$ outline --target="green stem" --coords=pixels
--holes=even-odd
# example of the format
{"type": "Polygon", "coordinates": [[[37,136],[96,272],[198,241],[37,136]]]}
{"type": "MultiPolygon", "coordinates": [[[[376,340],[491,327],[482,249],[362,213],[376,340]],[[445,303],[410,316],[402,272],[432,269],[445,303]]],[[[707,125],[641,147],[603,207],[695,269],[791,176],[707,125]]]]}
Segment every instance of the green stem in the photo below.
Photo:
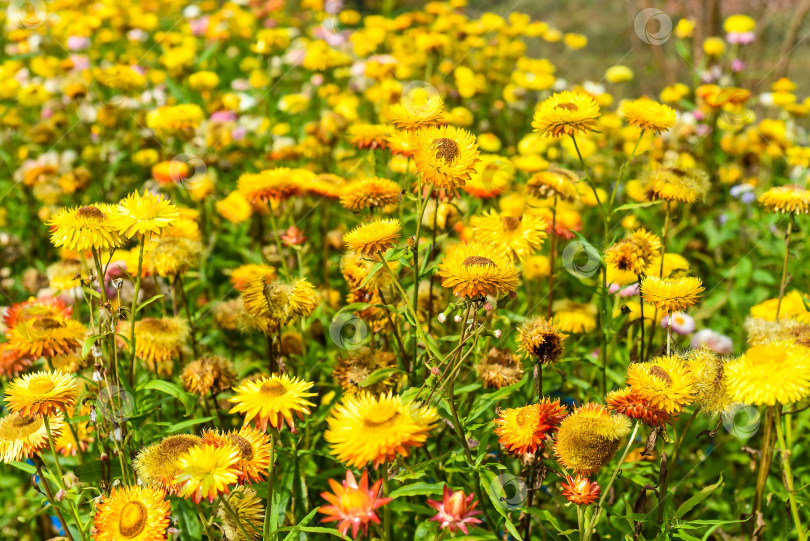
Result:
{"type": "Polygon", "coordinates": [[[37,474],[45,491],[47,499],[51,505],[57,517],[61,523],[66,537],[71,541],[75,541],[69,529],[66,521],[60,509],[57,505],[50,487],[45,477],[42,472],[41,463],[39,458],[35,458],[37,474]]]}
{"type": "Polygon", "coordinates": [[[138,300],[141,284],[144,249],[146,241],[146,235],[141,236],[137,272],[135,279],[134,293],[130,313],[131,322],[130,329],[130,341],[131,357],[130,376],[129,380],[130,386],[134,386],[135,378],[136,354],[136,342],[135,331],[136,313],[138,304],[138,300]]]}
{"type": "Polygon", "coordinates": [[[610,200],[609,201],[609,209],[612,211],[618,186],[623,179],[626,168],[634,158],[640,143],[645,133],[645,130],[641,130],[639,137],[636,142],[632,152],[628,160],[624,162],[620,168],[618,176],[613,188],[610,200]]]}
{"type": "MultiPolygon", "coordinates": [[[[59,487],[67,492],[65,487],[63,478],[64,476],[59,462],[58,455],[55,449],[55,441],[52,434],[48,415],[43,415],[44,424],[46,429],[49,445],[55,463],[55,467],[57,471],[59,487]]],[[[72,500],[66,496],[66,500],[67,500],[78,529],[81,539],[85,539],[84,533],[82,528],[82,524],[72,500]]]]}
{"type": "Polygon", "coordinates": [[[782,426],[781,413],[781,406],[772,406],[775,410],[775,425],[777,438],[781,452],[781,456],[784,475],[784,482],[788,495],[791,512],[794,524],[796,528],[799,541],[805,541],[806,537],[802,527],[801,518],[798,511],[798,506],[796,500],[793,480],[793,476],[789,460],[790,452],[785,442],[782,426]]]}
{"type": "Polygon", "coordinates": [[[676,462],[678,458],[680,450],[690,427],[697,415],[699,410],[696,408],[692,415],[688,419],[681,432],[680,436],[676,438],[671,457],[668,462],[668,467],[666,473],[659,489],[658,520],[663,526],[665,514],[665,504],[666,500],[669,496],[667,492],[674,468],[676,467],[676,462]]]}
{"type": "Polygon", "coordinates": [[[210,541],[214,541],[216,538],[209,522],[206,518],[201,508],[198,503],[194,503],[199,519],[202,525],[206,529],[206,534],[210,541]]]}
{"type": "Polygon", "coordinates": [[[785,240],[785,250],[780,285],[775,322],[779,322],[781,304],[783,298],[786,285],[787,272],[788,268],[789,251],[793,221],[793,215],[791,215],[789,219],[785,240]]]}
{"type": "MultiPolygon", "coordinates": [[[[219,501],[229,516],[236,524],[241,533],[244,537],[246,541],[250,541],[254,538],[248,534],[242,522],[239,518],[238,514],[233,510],[229,504],[226,499],[219,495],[219,501]]],[[[254,530],[255,532],[255,527],[249,523],[254,530]]]]}
{"type": "Polygon", "coordinates": [[[269,474],[268,483],[268,492],[265,517],[263,531],[263,540],[271,540],[275,537],[273,533],[271,538],[271,531],[275,530],[275,524],[271,524],[272,520],[271,519],[273,511],[274,472],[275,470],[274,464],[275,458],[275,433],[271,428],[270,435],[270,460],[268,470],[269,474]]]}
{"type": "MultiPolygon", "coordinates": [[[[383,529],[385,541],[391,541],[391,523],[390,504],[383,507],[383,529]]],[[[383,478],[383,491],[384,497],[388,497],[390,490],[389,481],[390,483],[388,472],[389,464],[387,459],[382,470],[383,478]]]]}
{"type": "Polygon", "coordinates": [[[394,284],[406,304],[408,310],[415,323],[415,326],[418,337],[425,343],[425,347],[428,354],[435,357],[435,356],[431,350],[427,338],[418,322],[415,310],[402,286],[388,264],[383,253],[379,252],[379,257],[382,264],[391,277],[394,284]]]}
{"type": "Polygon", "coordinates": [[[615,468],[607,485],[602,489],[602,493],[599,501],[596,506],[592,520],[585,527],[586,534],[584,538],[586,541],[590,539],[596,526],[597,526],[604,509],[603,505],[612,485],[616,478],[620,469],[626,458],[632,445],[641,423],[637,420],[626,447],[615,468]]]}
{"type": "Polygon", "coordinates": [[[275,216],[272,208],[269,212],[271,231],[282,265],[282,269],[287,280],[290,280],[291,275],[288,266],[286,258],[284,256],[280,237],[278,233],[275,216]]]}

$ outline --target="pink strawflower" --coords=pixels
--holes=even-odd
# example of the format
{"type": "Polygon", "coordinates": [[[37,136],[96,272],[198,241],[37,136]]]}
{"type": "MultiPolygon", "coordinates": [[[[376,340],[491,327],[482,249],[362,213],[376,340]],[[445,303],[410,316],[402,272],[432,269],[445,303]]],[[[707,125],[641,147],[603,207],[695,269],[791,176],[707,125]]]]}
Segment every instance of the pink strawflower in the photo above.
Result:
{"type": "MultiPolygon", "coordinates": [[[[675,312],[671,315],[672,321],[671,326],[673,331],[680,335],[687,335],[694,331],[695,327],[694,321],[692,317],[682,312],[675,312]]],[[[661,321],[661,326],[664,328],[668,328],[670,315],[665,315],[661,321]]]]}
{"type": "Polygon", "coordinates": [[[441,502],[428,499],[427,503],[439,512],[429,520],[439,523],[441,529],[448,528],[452,533],[460,529],[464,534],[468,534],[468,530],[467,525],[474,525],[482,522],[474,516],[482,512],[474,509],[478,502],[473,502],[474,495],[472,493],[466,497],[462,490],[452,492],[448,485],[444,485],[443,498],[441,502]]]}

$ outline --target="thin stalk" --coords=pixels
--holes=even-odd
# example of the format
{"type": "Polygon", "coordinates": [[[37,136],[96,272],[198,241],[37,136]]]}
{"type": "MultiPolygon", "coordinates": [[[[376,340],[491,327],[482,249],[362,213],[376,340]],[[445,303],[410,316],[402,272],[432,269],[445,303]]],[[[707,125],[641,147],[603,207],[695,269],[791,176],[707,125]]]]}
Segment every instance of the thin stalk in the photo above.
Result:
{"type": "Polygon", "coordinates": [[[556,228],[557,206],[558,198],[555,192],[555,195],[552,210],[552,222],[550,234],[551,235],[549,257],[549,274],[548,291],[547,314],[547,318],[551,319],[552,315],[554,280],[554,266],[556,258],[556,228]]]}
{"type": "Polygon", "coordinates": [[[629,164],[634,158],[640,143],[645,133],[645,130],[641,130],[641,132],[635,144],[631,154],[627,161],[624,162],[620,168],[618,176],[613,188],[610,200],[609,201],[609,208],[612,210],[616,195],[618,186],[623,178],[626,168],[629,164]]]}
{"type": "Polygon", "coordinates": [[[643,276],[644,275],[638,275],[639,292],[638,294],[639,298],[640,314],[641,325],[640,326],[640,336],[639,359],[638,357],[639,362],[645,362],[644,351],[644,329],[645,325],[644,318],[644,301],[640,286],[643,276]]]}
{"type": "Polygon", "coordinates": [[[585,533],[584,530],[584,510],[581,505],[577,505],[577,511],[578,529],[579,537],[580,541],[583,541],[585,533]]]}
{"type": "Polygon", "coordinates": [[[274,472],[275,448],[275,433],[271,428],[270,435],[270,460],[268,470],[269,475],[268,482],[268,492],[265,518],[263,528],[263,540],[271,540],[275,537],[273,533],[271,538],[271,528],[275,530],[275,524],[271,525],[271,518],[273,511],[274,472]]]}
{"type": "Polygon", "coordinates": [[[755,488],[755,493],[752,511],[753,518],[751,521],[752,532],[757,527],[758,517],[761,511],[764,489],[769,472],[773,453],[773,443],[774,412],[773,408],[766,408],[762,440],[760,451],[760,459],[755,488]]]}
{"type": "Polygon", "coordinates": [[[668,356],[670,355],[671,347],[672,320],[672,312],[669,310],[667,320],[667,347],[666,351],[668,356]]]}
{"type": "MultiPolygon", "coordinates": [[[[239,518],[238,514],[234,512],[234,511],[229,504],[226,499],[219,495],[219,501],[229,516],[236,524],[239,530],[246,540],[249,541],[254,538],[248,534],[242,522],[239,518]]],[[[252,523],[251,526],[253,528],[252,523]]]]}
{"type": "Polygon", "coordinates": [[[391,277],[394,284],[405,303],[413,319],[416,324],[414,325],[418,336],[424,343],[429,356],[433,355],[426,337],[421,327],[418,323],[415,310],[402,286],[393,272],[385,259],[384,254],[380,251],[379,257],[382,264],[391,277]]]}
{"type": "Polygon", "coordinates": [[[208,520],[206,519],[204,514],[201,508],[198,503],[194,503],[199,519],[204,528],[205,528],[207,537],[212,541],[216,539],[210,524],[208,520]]]}
{"type": "MultiPolygon", "coordinates": [[[[55,449],[55,441],[52,434],[48,415],[43,415],[44,424],[48,438],[49,445],[55,464],[58,476],[58,483],[61,489],[66,491],[63,478],[64,476],[59,462],[58,455],[55,449]]],[[[81,540],[85,539],[81,521],[79,517],[76,509],[69,497],[67,500],[77,526],[81,540]]]]}
{"type": "MultiPolygon", "coordinates": [[[[661,240],[661,259],[658,277],[663,279],[664,261],[667,248],[667,241],[670,224],[671,203],[667,201],[666,206],[664,227],[663,225],[661,240]]],[[[653,314],[651,330],[647,348],[647,356],[652,352],[652,345],[655,332],[655,321],[657,321],[658,308],[656,307],[653,314]]]]}
{"type": "Polygon", "coordinates": [[[785,442],[782,426],[781,415],[781,405],[771,406],[775,411],[775,423],[777,438],[781,452],[781,458],[784,475],[784,482],[788,495],[791,512],[794,524],[796,528],[799,541],[805,541],[806,537],[802,525],[796,500],[793,480],[793,476],[789,460],[790,452],[785,442]]]}
{"type": "Polygon", "coordinates": [[[41,465],[41,459],[37,459],[35,462],[37,474],[46,493],[46,497],[54,510],[57,517],[61,523],[66,537],[71,541],[75,541],[69,529],[66,521],[60,509],[57,505],[51,489],[47,482],[47,480],[42,472],[41,465]]]}
{"type": "Polygon", "coordinates": [[[130,339],[131,361],[129,382],[130,386],[134,386],[135,378],[136,354],[136,341],[135,332],[136,312],[138,303],[138,299],[141,285],[143,260],[146,236],[142,235],[140,241],[139,256],[137,269],[137,273],[135,280],[134,293],[130,313],[131,322],[130,329],[130,339]]]}
{"type": "Polygon", "coordinates": [[[669,461],[669,465],[663,480],[659,489],[658,518],[659,523],[663,524],[665,509],[665,501],[668,496],[667,492],[670,480],[678,458],[679,452],[686,437],[688,431],[697,415],[698,411],[697,407],[684,426],[679,437],[675,441],[672,455],[669,461]]]}
{"type": "Polygon", "coordinates": [[[637,420],[626,447],[615,468],[608,483],[603,489],[599,502],[597,504],[592,520],[585,527],[586,534],[584,540],[589,540],[602,515],[604,501],[608,494],[613,483],[617,476],[634,440],[641,423],[637,420]]]}
{"type": "Polygon", "coordinates": [[[780,284],[779,295],[775,319],[778,324],[779,321],[781,305],[786,285],[786,281],[788,266],[789,250],[793,221],[793,217],[791,214],[788,224],[785,240],[785,250],[780,284]]]}
{"type": "Polygon", "coordinates": [[[291,276],[286,259],[283,253],[283,249],[277,227],[273,210],[272,208],[269,214],[270,219],[271,233],[273,237],[282,266],[285,278],[289,280],[291,276]]]}
{"type": "MultiPolygon", "coordinates": [[[[391,519],[390,506],[386,505],[383,509],[383,529],[385,541],[391,541],[391,519]]],[[[388,497],[390,490],[388,470],[389,466],[388,460],[386,460],[382,471],[383,475],[383,491],[384,497],[388,497]]]]}

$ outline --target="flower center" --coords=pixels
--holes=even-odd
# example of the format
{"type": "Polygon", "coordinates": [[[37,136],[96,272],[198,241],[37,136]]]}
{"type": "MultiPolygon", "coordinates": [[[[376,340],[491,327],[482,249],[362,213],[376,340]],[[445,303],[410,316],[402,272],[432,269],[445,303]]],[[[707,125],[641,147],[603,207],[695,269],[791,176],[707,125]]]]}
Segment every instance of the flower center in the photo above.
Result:
{"type": "Polygon", "coordinates": [[[31,325],[31,329],[38,331],[51,331],[62,327],[63,325],[61,322],[53,318],[46,317],[34,320],[31,325]]]}
{"type": "Polygon", "coordinates": [[[658,366],[654,366],[649,369],[649,374],[657,377],[665,381],[668,386],[672,385],[673,381],[670,375],[662,368],[658,366]]]}
{"type": "Polygon", "coordinates": [[[230,441],[236,446],[238,447],[241,453],[243,460],[249,461],[253,459],[253,449],[249,441],[245,438],[237,434],[233,434],[229,436],[230,441]]]}
{"type": "Polygon", "coordinates": [[[391,426],[396,419],[399,413],[396,409],[379,409],[368,412],[364,418],[364,424],[370,428],[374,428],[384,426],[391,426]]]}
{"type": "Polygon", "coordinates": [[[169,461],[173,460],[193,447],[197,446],[200,443],[195,438],[186,436],[169,437],[161,443],[159,448],[160,456],[169,461]]]}
{"type": "Polygon", "coordinates": [[[160,333],[169,331],[169,326],[163,321],[159,319],[153,318],[146,318],[141,321],[142,329],[148,332],[156,333],[160,333]]]}
{"type": "Polygon", "coordinates": [[[440,138],[433,140],[432,144],[437,158],[443,158],[446,164],[450,164],[459,154],[459,149],[458,145],[454,140],[447,138],[440,138]]]}
{"type": "Polygon", "coordinates": [[[462,264],[466,267],[475,266],[496,266],[494,262],[486,257],[480,256],[470,256],[465,259],[462,264]]]}
{"type": "Polygon", "coordinates": [[[569,111],[578,111],[579,107],[573,103],[567,102],[565,103],[561,103],[556,106],[557,108],[561,108],[566,110],[569,111]]]}
{"type": "Polygon", "coordinates": [[[528,420],[528,414],[526,410],[528,408],[521,408],[521,410],[517,413],[516,418],[516,424],[520,427],[525,426],[528,420]]]}
{"type": "Polygon", "coordinates": [[[260,392],[264,395],[268,397],[273,397],[273,398],[281,396],[286,393],[286,389],[283,384],[277,381],[267,381],[262,384],[260,388],[260,392]]]}
{"type": "Polygon", "coordinates": [[[502,224],[505,231],[513,231],[517,230],[520,225],[520,219],[516,218],[512,216],[503,216],[502,219],[502,224]]]}
{"type": "Polygon", "coordinates": [[[28,426],[34,423],[38,419],[35,417],[30,417],[22,415],[14,415],[12,418],[12,425],[17,428],[20,428],[28,426]]]}
{"type": "Polygon", "coordinates": [[[138,501],[128,501],[122,508],[119,517],[119,521],[118,528],[120,533],[124,538],[129,539],[133,538],[140,534],[145,528],[148,516],[146,506],[142,503],[138,501]]]}
{"type": "Polygon", "coordinates": [[[48,393],[54,389],[55,385],[51,379],[47,378],[38,378],[30,380],[28,387],[28,391],[32,394],[36,396],[41,395],[48,393]]]}
{"type": "Polygon", "coordinates": [[[87,218],[99,221],[105,219],[106,215],[99,209],[96,206],[90,205],[79,208],[76,212],[77,217],[87,218]]]}

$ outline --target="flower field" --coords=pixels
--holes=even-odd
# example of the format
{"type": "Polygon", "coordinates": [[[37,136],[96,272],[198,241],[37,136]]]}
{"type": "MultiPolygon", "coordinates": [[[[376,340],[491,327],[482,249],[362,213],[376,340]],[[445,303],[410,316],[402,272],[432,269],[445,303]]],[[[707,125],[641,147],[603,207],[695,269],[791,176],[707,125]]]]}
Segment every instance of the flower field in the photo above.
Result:
{"type": "Polygon", "coordinates": [[[810,97],[801,88],[802,27],[810,2],[799,1],[786,28],[722,5],[722,18],[639,7],[622,27],[645,67],[605,56],[602,68],[581,81],[571,65],[580,53],[600,60],[599,42],[539,18],[537,5],[448,1],[243,0],[238,2],[11,0],[0,17],[0,376],[4,390],[0,418],[0,539],[85,541],[377,539],[382,540],[805,540],[810,522],[810,293],[807,254],[810,97]],[[774,33],[787,36],[779,56],[759,48],[774,33]]]}

